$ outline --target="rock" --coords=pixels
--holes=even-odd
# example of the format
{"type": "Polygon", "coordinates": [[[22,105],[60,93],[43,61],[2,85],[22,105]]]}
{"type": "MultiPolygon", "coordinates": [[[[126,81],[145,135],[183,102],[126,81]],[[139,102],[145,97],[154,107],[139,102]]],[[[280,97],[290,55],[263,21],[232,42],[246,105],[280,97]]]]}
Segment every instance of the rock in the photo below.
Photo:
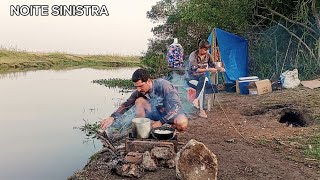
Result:
{"type": "Polygon", "coordinates": [[[186,146],[181,149],[178,153],[175,160],[176,162],[176,175],[178,179],[185,180],[216,180],[217,178],[218,167],[217,163],[217,159],[215,155],[202,143],[195,141],[197,140],[191,139],[186,145],[186,146]]]}
{"type": "Polygon", "coordinates": [[[167,163],[166,160],[158,160],[157,163],[158,166],[163,167],[167,167],[167,163]]]}
{"type": "Polygon", "coordinates": [[[175,160],[173,159],[169,159],[171,160],[167,160],[166,165],[167,163],[168,168],[170,168],[170,169],[175,167],[175,160]]]}
{"type": "Polygon", "coordinates": [[[158,160],[158,164],[157,162],[158,167],[161,167],[170,168],[170,169],[175,167],[175,160],[174,159],[170,159],[168,160],[158,160]]]}
{"type": "Polygon", "coordinates": [[[225,142],[232,143],[236,142],[235,141],[235,139],[228,139],[230,140],[225,140],[225,142]]]}
{"type": "Polygon", "coordinates": [[[301,148],[301,150],[304,146],[301,144],[297,142],[290,142],[289,144],[293,147],[297,148],[301,148]]]}
{"type": "Polygon", "coordinates": [[[150,153],[151,152],[147,151],[143,154],[142,162],[142,166],[145,170],[150,171],[156,171],[157,169],[156,163],[154,161],[151,157],[150,153]]]}
{"type": "Polygon", "coordinates": [[[125,163],[128,163],[141,164],[142,160],[142,155],[143,155],[142,153],[134,152],[129,152],[125,157],[124,159],[125,163]]]}
{"type": "Polygon", "coordinates": [[[143,170],[140,166],[136,164],[131,163],[121,164],[123,163],[116,165],[115,171],[118,175],[128,177],[133,177],[140,178],[143,174],[143,170]]]}
{"type": "Polygon", "coordinates": [[[155,157],[155,158],[159,160],[163,159],[164,160],[168,160],[174,158],[175,155],[174,150],[172,147],[162,146],[164,147],[154,147],[151,151],[151,155],[155,157]]]}

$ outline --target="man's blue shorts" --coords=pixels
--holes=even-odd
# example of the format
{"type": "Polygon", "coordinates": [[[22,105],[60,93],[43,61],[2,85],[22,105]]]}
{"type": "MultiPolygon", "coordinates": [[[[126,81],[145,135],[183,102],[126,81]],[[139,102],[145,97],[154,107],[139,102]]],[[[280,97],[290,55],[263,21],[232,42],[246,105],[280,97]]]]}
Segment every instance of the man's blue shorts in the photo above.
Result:
{"type": "MultiPolygon", "coordinates": [[[[159,121],[163,124],[174,124],[174,119],[167,120],[164,118],[166,115],[166,113],[164,112],[160,112],[156,107],[152,106],[151,108],[151,112],[146,112],[146,118],[148,118],[154,121],[159,121]]],[[[185,114],[182,112],[178,112],[177,115],[181,114],[185,114]]]]}
{"type": "MultiPolygon", "coordinates": [[[[151,112],[146,112],[146,118],[148,118],[154,121],[159,121],[163,124],[167,123],[162,119],[164,118],[166,114],[159,111],[156,107],[152,106],[151,107],[151,112]]],[[[172,122],[171,124],[173,124],[172,122]]]]}

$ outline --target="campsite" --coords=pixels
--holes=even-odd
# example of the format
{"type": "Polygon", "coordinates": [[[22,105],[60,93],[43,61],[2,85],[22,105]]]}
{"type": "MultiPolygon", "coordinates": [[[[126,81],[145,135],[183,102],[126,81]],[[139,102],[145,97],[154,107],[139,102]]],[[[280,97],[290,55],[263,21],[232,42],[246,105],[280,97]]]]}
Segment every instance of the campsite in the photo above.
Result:
{"type": "MultiPolygon", "coordinates": [[[[223,73],[216,73],[211,83],[216,83],[218,91],[207,91],[204,87],[204,96],[203,107],[207,112],[207,117],[199,117],[197,108],[190,106],[195,97],[189,94],[189,88],[185,78],[188,66],[184,69],[180,67],[171,69],[167,76],[163,77],[167,79],[177,88],[190,120],[188,128],[185,132],[178,133],[178,150],[184,147],[190,139],[194,139],[202,143],[216,155],[218,168],[217,179],[320,179],[320,166],[318,158],[319,121],[320,89],[308,86],[303,86],[295,79],[295,75],[289,77],[283,74],[283,78],[272,82],[268,79],[261,80],[257,77],[248,77],[248,44],[246,40],[229,32],[215,28],[208,37],[208,41],[212,44],[219,44],[219,47],[211,46],[211,50],[214,60],[221,60],[227,71],[223,73]],[[211,104],[207,99],[214,94],[211,104]],[[231,85],[228,89],[227,84],[231,85]]],[[[141,171],[130,166],[122,166],[123,171],[119,172],[118,168],[110,164],[115,159],[110,158],[110,152],[104,150],[94,155],[94,156],[84,169],[77,172],[68,179],[121,179],[125,177],[148,179],[176,179],[177,169],[157,164],[157,169],[141,171]]],[[[119,146],[119,151],[129,152],[125,157],[123,163],[129,163],[127,157],[131,152],[127,137],[119,146]]],[[[189,166],[195,169],[197,165],[190,162],[189,166]]],[[[170,45],[168,52],[172,53],[174,46],[170,45]]],[[[315,85],[320,81],[316,80],[310,84],[315,85]]],[[[301,81],[302,85],[308,81],[301,81]]],[[[188,59],[183,62],[188,64],[188,59]]],[[[136,159],[140,155],[134,155],[136,159]]],[[[108,150],[108,145],[104,146],[108,150]]],[[[174,44],[179,42],[175,40],[174,44]]]]}
{"type": "MultiPolygon", "coordinates": [[[[316,125],[319,118],[320,94],[319,89],[314,90],[301,87],[294,90],[283,90],[259,96],[236,95],[229,93],[218,94],[217,99],[220,103],[215,103],[213,112],[208,113],[209,119],[195,117],[190,121],[190,125],[187,131],[179,136],[181,142],[186,142],[190,139],[196,139],[207,145],[218,157],[218,179],[320,179],[320,171],[319,161],[315,159],[312,155],[316,150],[311,148],[317,148],[319,126],[316,125]],[[316,118],[305,127],[291,127],[284,123],[279,123],[281,116],[281,111],[287,108],[305,108],[316,118]]],[[[114,174],[105,174],[109,167],[105,160],[105,156],[101,154],[89,162],[85,168],[74,175],[74,179],[124,179],[114,174]]],[[[149,172],[144,175],[142,179],[175,179],[175,169],[165,169],[159,169],[155,172],[149,172]]]]}

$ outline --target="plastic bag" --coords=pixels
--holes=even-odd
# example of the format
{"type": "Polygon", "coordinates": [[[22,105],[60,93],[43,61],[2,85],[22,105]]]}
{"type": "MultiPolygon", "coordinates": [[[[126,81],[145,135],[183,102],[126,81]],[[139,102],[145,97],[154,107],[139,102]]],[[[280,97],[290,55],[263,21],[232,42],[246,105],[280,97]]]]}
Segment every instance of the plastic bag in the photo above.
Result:
{"type": "Polygon", "coordinates": [[[298,87],[300,83],[300,81],[298,77],[298,71],[299,70],[295,69],[291,71],[288,71],[290,70],[283,72],[285,73],[282,73],[280,77],[281,81],[282,87],[287,88],[293,88],[291,89],[298,87]]]}

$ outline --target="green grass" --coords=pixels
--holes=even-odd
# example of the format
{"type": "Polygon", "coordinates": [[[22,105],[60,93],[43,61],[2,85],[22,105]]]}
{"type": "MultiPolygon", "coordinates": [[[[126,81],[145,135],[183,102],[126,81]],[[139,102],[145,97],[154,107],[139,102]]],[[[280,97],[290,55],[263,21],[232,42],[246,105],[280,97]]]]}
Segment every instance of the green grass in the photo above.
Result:
{"type": "Polygon", "coordinates": [[[314,158],[320,160],[320,133],[317,134],[307,139],[307,145],[304,151],[305,154],[309,157],[314,158]]]}
{"type": "Polygon", "coordinates": [[[140,56],[126,56],[104,55],[76,55],[61,53],[37,53],[14,51],[0,49],[0,72],[15,71],[39,69],[60,69],[72,67],[101,67],[99,68],[108,67],[127,67],[138,66],[140,63],[140,56]]]}

